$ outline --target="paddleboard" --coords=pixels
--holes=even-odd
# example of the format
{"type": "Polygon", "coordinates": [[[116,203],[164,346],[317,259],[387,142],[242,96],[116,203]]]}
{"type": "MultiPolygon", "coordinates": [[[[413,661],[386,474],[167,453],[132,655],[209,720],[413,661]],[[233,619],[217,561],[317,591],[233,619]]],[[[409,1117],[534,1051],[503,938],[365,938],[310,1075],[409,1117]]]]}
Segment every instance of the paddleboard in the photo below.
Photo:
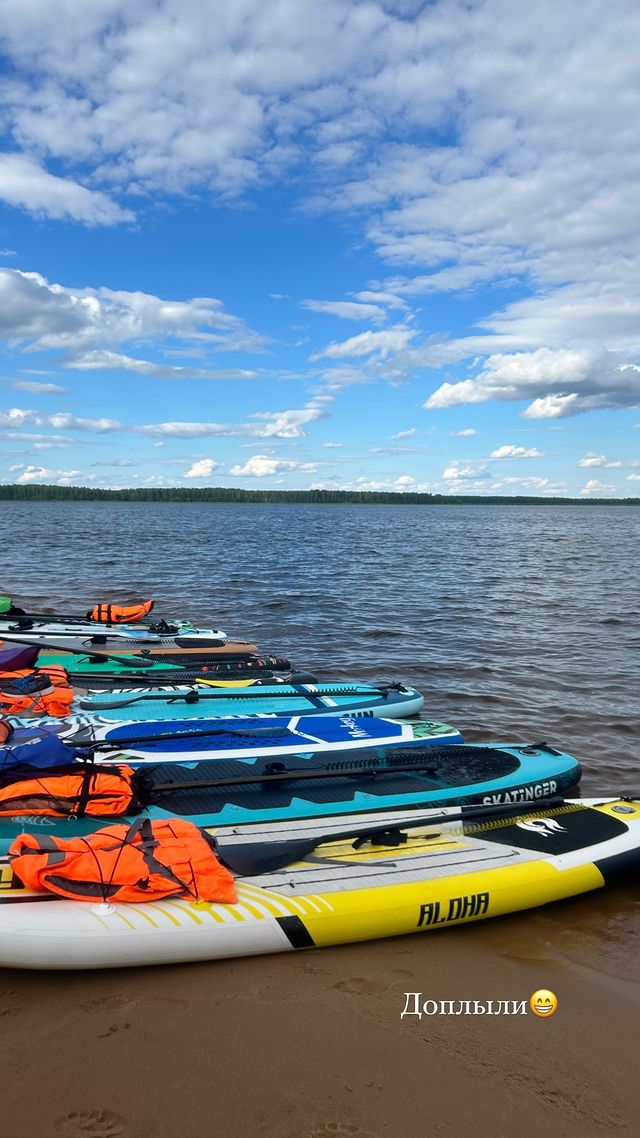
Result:
{"type": "MultiPolygon", "coordinates": [[[[258,653],[257,645],[247,641],[212,641],[208,646],[201,642],[199,647],[193,647],[193,642],[181,637],[173,638],[172,642],[127,644],[121,641],[111,643],[99,636],[94,635],[75,644],[65,638],[61,641],[56,641],[56,645],[63,645],[77,652],[90,654],[92,647],[98,652],[114,652],[123,657],[131,656],[135,657],[143,653],[145,657],[166,663],[176,663],[186,667],[220,661],[245,661],[258,653]]],[[[44,643],[41,653],[41,664],[52,662],[51,657],[56,654],[57,648],[50,642],[51,647],[44,643]]],[[[28,640],[32,639],[29,633],[28,640]]]]}
{"type": "Polygon", "coordinates": [[[112,743],[113,748],[96,750],[97,762],[116,762],[125,755],[128,764],[175,762],[179,754],[194,762],[205,759],[311,754],[378,746],[401,746],[417,742],[462,743],[461,733],[450,726],[429,721],[406,722],[386,719],[343,716],[262,716],[172,721],[155,720],[143,722],[127,721],[115,724],[100,717],[82,714],[62,720],[51,718],[29,720],[12,717],[10,721],[23,732],[12,737],[13,745],[44,728],[55,732],[73,746],[92,741],[112,743]]]}
{"type": "Polygon", "coordinates": [[[23,634],[29,641],[37,641],[45,646],[53,642],[62,643],[72,649],[85,650],[89,644],[101,645],[105,651],[111,648],[118,651],[124,648],[159,647],[221,647],[227,642],[227,634],[221,630],[209,629],[181,628],[169,633],[158,632],[144,626],[120,624],[105,625],[93,622],[75,623],[22,621],[14,619],[0,619],[0,637],[6,636],[16,638],[23,634]]]}
{"type": "Polygon", "coordinates": [[[181,665],[149,658],[131,657],[131,664],[108,659],[101,659],[99,655],[54,653],[47,653],[43,663],[60,665],[65,668],[75,685],[110,690],[114,687],[165,685],[168,681],[175,684],[196,683],[200,680],[227,678],[233,680],[245,677],[266,676],[274,672],[288,672],[291,668],[290,662],[283,657],[251,655],[239,661],[224,661],[212,659],[204,663],[188,661],[181,665]]]}
{"type": "MultiPolygon", "coordinates": [[[[461,744],[363,749],[354,756],[352,752],[281,757],[277,762],[266,758],[207,761],[187,764],[169,763],[145,771],[152,803],[144,812],[154,820],[178,815],[200,826],[239,825],[414,807],[530,802],[568,791],[580,779],[580,765],[573,757],[546,745],[461,744]]],[[[29,829],[66,838],[83,836],[123,818],[29,816],[0,817],[0,851],[5,851],[18,833],[29,829]]]]}
{"type": "Polygon", "coordinates": [[[251,864],[270,859],[281,867],[237,878],[238,903],[231,905],[174,900],[132,905],[65,900],[53,894],[28,893],[13,876],[8,860],[2,858],[0,900],[0,967],[43,969],[96,969],[185,962],[306,949],[447,928],[554,902],[605,886],[614,876],[640,864],[640,800],[591,799],[509,816],[487,815],[485,819],[447,821],[447,811],[433,812],[428,820],[407,828],[420,814],[363,815],[342,819],[267,825],[217,833],[221,857],[251,864]],[[305,837],[312,849],[289,863],[286,841],[304,844],[305,837]],[[365,838],[354,848],[354,836],[375,825],[378,839],[365,838]],[[330,833],[333,840],[322,842],[322,833],[330,833]]]}
{"type": "Polygon", "coordinates": [[[386,685],[352,682],[262,685],[255,688],[204,690],[189,688],[139,692],[113,692],[109,695],[91,695],[76,699],[77,708],[108,719],[146,720],[156,718],[179,720],[201,716],[224,716],[269,713],[280,715],[308,714],[349,715],[401,718],[417,715],[424,705],[424,697],[415,689],[399,683],[386,685]]]}

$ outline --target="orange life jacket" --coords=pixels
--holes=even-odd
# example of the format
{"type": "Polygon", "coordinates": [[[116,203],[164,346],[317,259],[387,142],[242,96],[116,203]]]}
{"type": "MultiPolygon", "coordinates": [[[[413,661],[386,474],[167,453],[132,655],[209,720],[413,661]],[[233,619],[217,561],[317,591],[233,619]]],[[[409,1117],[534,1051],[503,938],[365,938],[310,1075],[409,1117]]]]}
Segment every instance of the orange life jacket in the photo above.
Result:
{"type": "Polygon", "coordinates": [[[13,726],[7,721],[3,719],[0,719],[0,745],[2,745],[8,741],[13,733],[13,726]]]}
{"type": "Polygon", "coordinates": [[[86,616],[91,620],[103,623],[133,623],[141,620],[153,609],[154,601],[150,600],[139,604],[126,606],[109,604],[96,604],[86,616]]]}
{"type": "Polygon", "coordinates": [[[63,718],[69,715],[75,694],[68,682],[68,674],[62,666],[52,665],[35,670],[29,669],[0,673],[0,713],[11,715],[24,715],[47,716],[63,718]],[[25,694],[2,690],[2,680],[12,680],[31,675],[43,675],[49,678],[49,686],[45,688],[25,694]]]}
{"type": "Polygon", "coordinates": [[[85,838],[61,839],[51,835],[20,834],[8,849],[14,873],[27,888],[40,892],[49,891],[74,900],[94,902],[100,901],[139,902],[173,896],[230,904],[237,900],[233,875],[219,861],[215,853],[215,839],[184,819],[152,820],[146,818],[136,820],[131,826],[119,825],[105,828],[85,838]]]}
{"type": "Polygon", "coordinates": [[[35,815],[62,817],[80,817],[85,816],[116,817],[123,814],[137,812],[141,805],[135,789],[134,770],[127,766],[107,766],[97,769],[92,766],[84,767],[78,764],[76,769],[13,782],[0,788],[0,816],[35,815]]]}
{"type": "Polygon", "coordinates": [[[69,678],[68,673],[64,667],[60,665],[48,665],[35,668],[28,668],[13,670],[0,670],[0,687],[3,680],[10,680],[22,677],[31,676],[46,675],[50,680],[51,684],[58,686],[66,686],[69,682],[69,678]]]}

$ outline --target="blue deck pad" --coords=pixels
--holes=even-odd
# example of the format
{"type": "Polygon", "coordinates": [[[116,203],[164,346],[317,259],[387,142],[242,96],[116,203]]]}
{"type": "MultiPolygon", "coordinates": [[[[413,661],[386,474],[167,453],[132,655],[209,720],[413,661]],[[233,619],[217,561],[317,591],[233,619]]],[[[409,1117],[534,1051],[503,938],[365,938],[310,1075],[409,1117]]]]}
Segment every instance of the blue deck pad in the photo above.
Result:
{"type": "Polygon", "coordinates": [[[234,747],[238,750],[254,748],[262,742],[265,746],[290,745],[298,738],[301,749],[306,742],[318,742],[338,744],[357,741],[366,744],[400,742],[403,738],[402,724],[394,721],[378,719],[315,716],[269,717],[254,719],[239,716],[234,718],[180,720],[178,724],[171,720],[148,720],[143,723],[128,722],[106,729],[105,738],[115,741],[122,739],[143,739],[156,734],[166,734],[166,738],[143,744],[145,751],[170,751],[199,750],[211,746],[212,750],[234,747]],[[180,732],[203,731],[212,731],[211,737],[203,736],[180,738],[180,732]],[[268,727],[269,733],[262,733],[268,727]]]}

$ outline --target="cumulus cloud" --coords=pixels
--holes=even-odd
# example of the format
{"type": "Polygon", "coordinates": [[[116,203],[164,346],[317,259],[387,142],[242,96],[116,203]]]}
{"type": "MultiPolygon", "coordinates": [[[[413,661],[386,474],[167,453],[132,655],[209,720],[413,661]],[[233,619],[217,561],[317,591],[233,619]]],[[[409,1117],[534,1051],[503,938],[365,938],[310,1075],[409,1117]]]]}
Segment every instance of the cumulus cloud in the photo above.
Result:
{"type": "Polygon", "coordinates": [[[17,153],[0,155],[0,200],[11,206],[19,207],[30,213],[53,219],[71,219],[92,226],[111,226],[134,218],[131,211],[121,207],[107,195],[99,191],[88,189],[75,181],[51,174],[32,158],[17,153]]]}
{"type": "Polygon", "coordinates": [[[260,478],[295,471],[313,473],[318,469],[318,464],[311,462],[304,463],[293,460],[284,460],[265,455],[255,455],[243,465],[236,465],[231,468],[230,474],[235,476],[246,475],[260,478]]]}
{"type": "Polygon", "coordinates": [[[510,444],[506,444],[499,447],[492,452],[490,457],[494,459],[517,458],[535,458],[543,456],[543,452],[536,448],[526,448],[510,444]]]}
{"type": "Polygon", "coordinates": [[[369,330],[341,342],[333,342],[311,357],[312,361],[324,358],[363,357],[375,353],[385,360],[390,354],[399,352],[405,348],[416,334],[415,330],[400,325],[383,331],[374,332],[369,330]]]}
{"type": "Polygon", "coordinates": [[[616,487],[613,485],[608,485],[603,483],[596,479],[592,479],[587,482],[579,493],[583,496],[600,496],[608,494],[612,494],[616,492],[616,487]]]}
{"type": "Polygon", "coordinates": [[[194,462],[188,471],[183,474],[183,478],[201,478],[210,476],[219,466],[220,464],[211,458],[204,458],[194,462]]]}
{"type": "Polygon", "coordinates": [[[443,471],[442,478],[445,482],[454,481],[463,481],[485,479],[490,476],[484,469],[474,466],[460,466],[457,462],[453,462],[443,471]]]}
{"type": "MultiPolygon", "coordinates": [[[[20,342],[30,350],[61,349],[70,353],[64,364],[87,370],[114,366],[153,375],[157,366],[114,353],[114,345],[175,340],[203,346],[214,352],[239,349],[256,350],[262,348],[262,339],[248,329],[241,319],[225,311],[221,301],[215,298],[203,297],[185,301],[167,300],[144,292],[93,288],[76,289],[50,282],[40,274],[0,268],[0,338],[20,342]]],[[[162,378],[175,378],[179,370],[162,367],[162,378]]]]}
{"type": "Polygon", "coordinates": [[[473,428],[467,428],[457,431],[453,431],[449,433],[451,437],[472,437],[478,435],[478,431],[473,428]]]}
{"type": "Polygon", "coordinates": [[[94,433],[104,433],[123,429],[123,425],[118,421],[105,418],[98,419],[79,417],[69,413],[57,413],[48,415],[29,409],[13,408],[5,412],[0,412],[0,427],[19,428],[26,424],[30,424],[38,426],[50,426],[60,430],[69,429],[94,433]]]}
{"type": "Polygon", "coordinates": [[[612,353],[585,349],[557,349],[540,348],[533,352],[489,355],[478,375],[455,383],[445,382],[422,405],[431,410],[498,399],[510,401],[533,400],[523,414],[530,418],[561,418],[587,410],[609,407],[631,407],[640,403],[640,368],[634,365],[622,365],[612,353]]]}
{"type": "Polygon", "coordinates": [[[588,452],[578,461],[578,466],[583,467],[598,467],[606,465],[606,456],[597,454],[594,452],[588,452]]]}
{"type": "Polygon", "coordinates": [[[325,489],[366,492],[383,491],[400,493],[404,492],[427,493],[433,489],[433,484],[425,481],[416,480],[412,475],[401,475],[393,479],[371,479],[363,476],[351,481],[340,481],[336,479],[328,479],[312,483],[311,489],[325,489]]]}
{"type": "MultiPolygon", "coordinates": [[[[639,376],[629,369],[640,351],[640,229],[637,224],[637,166],[640,95],[636,56],[640,11],[634,0],[618,0],[616,20],[602,20],[602,4],[541,0],[527,8],[493,0],[462,6],[455,0],[418,4],[329,0],[315,8],[276,0],[266,8],[253,0],[230,6],[223,20],[212,20],[206,6],[184,3],[177,23],[175,0],[156,0],[152,5],[110,0],[73,9],[73,19],[60,19],[56,7],[40,3],[3,5],[3,48],[8,61],[0,81],[5,132],[14,151],[4,157],[0,182],[5,199],[17,207],[97,226],[126,222],[134,199],[142,210],[161,196],[194,192],[225,198],[284,178],[308,197],[307,208],[349,211],[392,275],[371,282],[349,302],[317,302],[403,310],[407,297],[464,291],[483,286],[517,287],[521,299],[484,319],[481,334],[453,342],[430,321],[430,340],[418,350],[410,333],[391,341],[375,330],[328,346],[314,358],[380,357],[398,379],[413,368],[489,356],[486,368],[446,381],[426,403],[432,408],[493,400],[526,401],[528,419],[558,419],[592,410],[637,405],[639,376]],[[549,357],[536,377],[533,366],[538,351],[558,353],[558,369],[549,357]],[[584,356],[582,366],[572,374],[570,352],[584,356]],[[302,175],[312,169],[312,195],[302,175]]],[[[110,312],[111,296],[99,291],[58,296],[46,311],[31,306],[10,336],[80,352],[142,338],[206,335],[210,346],[229,344],[242,330],[216,330],[187,303],[179,331],[160,311],[134,320],[130,301],[110,312]],[[99,335],[81,308],[88,298],[97,303],[99,335]]]]}
{"type": "Polygon", "coordinates": [[[400,440],[413,437],[417,434],[417,428],[414,427],[403,431],[398,432],[390,437],[394,440],[400,440]]]}
{"type": "MultiPolygon", "coordinates": [[[[16,484],[47,483],[52,483],[58,485],[69,485],[74,484],[79,477],[81,477],[82,472],[78,470],[63,471],[55,469],[50,469],[34,465],[29,463],[22,471],[16,479],[16,484]]],[[[19,467],[14,467],[13,470],[21,469],[19,467]]],[[[89,481],[88,476],[85,476],[89,481]]]]}

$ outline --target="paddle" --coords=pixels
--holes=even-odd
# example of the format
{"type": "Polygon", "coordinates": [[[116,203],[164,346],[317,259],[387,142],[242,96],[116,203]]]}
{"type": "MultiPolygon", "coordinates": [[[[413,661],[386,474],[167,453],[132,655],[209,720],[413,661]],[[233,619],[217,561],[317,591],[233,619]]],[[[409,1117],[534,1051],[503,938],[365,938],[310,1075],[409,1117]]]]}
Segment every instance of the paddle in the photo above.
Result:
{"type": "MultiPolygon", "coordinates": [[[[131,746],[134,750],[138,744],[166,740],[184,738],[204,738],[223,735],[259,737],[268,736],[283,737],[296,734],[288,728],[274,727],[256,727],[245,728],[218,728],[163,732],[145,736],[122,737],[117,740],[104,739],[100,740],[81,741],[74,736],[65,740],[71,747],[96,750],[111,749],[122,750],[123,746],[131,746]]],[[[304,739],[300,739],[300,751],[304,750],[304,739]]]]}
{"type": "Polygon", "coordinates": [[[0,621],[12,621],[19,625],[26,621],[37,624],[44,624],[61,622],[67,624],[73,624],[94,626],[96,630],[101,628],[110,629],[116,627],[128,626],[134,624],[143,631],[153,627],[150,622],[125,621],[111,622],[94,621],[89,617],[52,613],[0,613],[0,621]]]}
{"type": "MultiPolygon", "coordinates": [[[[85,656],[90,660],[94,659],[111,661],[135,668],[146,668],[152,666],[157,662],[152,659],[147,659],[142,656],[121,656],[99,650],[95,651],[91,649],[81,652],[66,645],[30,639],[0,632],[0,642],[16,643],[36,647],[42,650],[67,653],[79,657],[85,656]]],[[[168,667],[184,670],[181,665],[172,664],[168,667]]]]}
{"type": "MultiPolygon", "coordinates": [[[[189,704],[210,700],[222,700],[232,698],[237,700],[256,698],[256,691],[251,689],[232,693],[227,690],[208,692],[191,689],[183,693],[169,692],[146,692],[117,700],[87,698],[78,700],[78,706],[84,710],[92,710],[98,713],[102,710],[111,710],[125,708],[139,702],[149,700],[163,700],[169,703],[184,701],[189,704]]],[[[397,690],[397,685],[391,685],[386,688],[364,688],[350,693],[346,684],[339,688],[331,688],[315,693],[304,690],[304,685],[292,683],[286,687],[295,689],[295,694],[306,696],[317,694],[320,698],[352,694],[360,696],[385,697],[393,690],[397,690]]],[[[279,690],[268,695],[268,699],[291,699],[294,693],[289,690],[279,690]]],[[[353,703],[352,709],[358,708],[359,704],[353,703]]]]}
{"type": "Polygon", "coordinates": [[[273,782],[363,777],[371,775],[416,772],[436,774],[436,769],[422,758],[411,762],[395,762],[391,760],[375,759],[363,760],[359,768],[355,764],[349,769],[337,770],[326,767],[317,769],[291,768],[282,770],[268,769],[259,774],[219,779],[208,779],[192,781],[187,783],[173,782],[153,784],[150,790],[151,800],[156,802],[156,795],[162,795],[177,791],[183,791],[220,788],[234,786],[269,783],[273,782]]]}
{"type": "Polygon", "coordinates": [[[565,799],[559,795],[528,803],[519,804],[507,803],[485,807],[471,807],[458,813],[423,816],[418,819],[389,824],[388,822],[363,829],[326,833],[313,838],[222,846],[218,843],[216,852],[223,864],[237,876],[256,876],[276,871],[303,859],[322,844],[354,838],[353,848],[357,849],[369,840],[372,844],[396,846],[407,841],[405,830],[446,822],[464,821],[501,816],[510,812],[516,816],[523,812],[544,810],[565,804],[565,799]]]}

